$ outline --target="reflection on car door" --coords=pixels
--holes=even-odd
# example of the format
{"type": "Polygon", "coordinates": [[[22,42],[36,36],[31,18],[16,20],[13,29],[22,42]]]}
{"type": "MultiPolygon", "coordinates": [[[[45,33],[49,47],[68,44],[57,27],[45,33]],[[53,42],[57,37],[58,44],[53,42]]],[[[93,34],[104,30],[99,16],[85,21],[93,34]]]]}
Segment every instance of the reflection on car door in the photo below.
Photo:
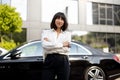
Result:
{"type": "Polygon", "coordinates": [[[84,47],[80,45],[74,43],[70,45],[72,46],[71,47],[69,55],[70,63],[71,71],[71,75],[73,76],[70,76],[70,80],[83,80],[79,78],[81,77],[79,76],[83,76],[83,73],[87,63],[89,63],[89,62],[92,58],[92,53],[84,47]]]}
{"type": "Polygon", "coordinates": [[[2,75],[4,79],[7,78],[15,79],[13,78],[17,77],[21,80],[25,79],[28,80],[28,79],[31,80],[40,80],[41,76],[41,74],[43,62],[41,54],[42,53],[35,53],[40,51],[40,48],[37,47],[41,47],[37,45],[39,44],[33,44],[23,47],[18,49],[21,50],[21,54],[19,58],[15,59],[11,59],[10,57],[6,57],[5,59],[0,62],[0,71],[3,71],[1,72],[5,74],[2,74],[2,75]],[[37,55],[39,54],[39,56],[37,55]]]}

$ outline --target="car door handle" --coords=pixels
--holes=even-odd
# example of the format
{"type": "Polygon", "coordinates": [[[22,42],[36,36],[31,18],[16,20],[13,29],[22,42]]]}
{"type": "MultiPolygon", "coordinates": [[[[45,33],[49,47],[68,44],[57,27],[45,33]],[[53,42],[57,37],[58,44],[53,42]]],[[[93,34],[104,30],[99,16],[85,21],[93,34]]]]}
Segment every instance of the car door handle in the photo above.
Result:
{"type": "Polygon", "coordinates": [[[82,56],[83,59],[88,59],[88,56],[82,56]]]}
{"type": "Polygon", "coordinates": [[[37,60],[44,60],[41,58],[37,58],[37,60]]]}

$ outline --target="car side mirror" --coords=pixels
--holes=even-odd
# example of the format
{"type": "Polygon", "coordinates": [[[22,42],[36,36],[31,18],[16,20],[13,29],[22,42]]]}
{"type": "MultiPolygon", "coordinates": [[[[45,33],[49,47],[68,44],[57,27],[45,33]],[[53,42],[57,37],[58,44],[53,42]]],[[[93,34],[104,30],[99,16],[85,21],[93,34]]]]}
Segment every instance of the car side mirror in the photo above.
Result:
{"type": "Polygon", "coordinates": [[[20,50],[14,50],[12,54],[10,55],[11,59],[16,59],[20,58],[20,54],[23,52],[20,50]]]}

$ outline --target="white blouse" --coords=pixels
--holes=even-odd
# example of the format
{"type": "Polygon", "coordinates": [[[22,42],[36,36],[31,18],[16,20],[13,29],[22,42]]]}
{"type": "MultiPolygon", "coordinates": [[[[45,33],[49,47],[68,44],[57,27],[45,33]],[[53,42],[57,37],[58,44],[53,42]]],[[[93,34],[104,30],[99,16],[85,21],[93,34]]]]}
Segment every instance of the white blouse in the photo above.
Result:
{"type": "Polygon", "coordinates": [[[57,32],[55,30],[51,29],[47,30],[43,30],[42,33],[41,37],[43,50],[44,50],[44,54],[48,54],[57,53],[67,55],[70,49],[71,48],[65,47],[63,47],[63,42],[67,41],[70,42],[71,42],[71,32],[69,31],[60,31],[62,32],[58,35],[60,36],[57,36],[57,32]],[[44,40],[44,38],[48,38],[49,41],[44,40]]]}

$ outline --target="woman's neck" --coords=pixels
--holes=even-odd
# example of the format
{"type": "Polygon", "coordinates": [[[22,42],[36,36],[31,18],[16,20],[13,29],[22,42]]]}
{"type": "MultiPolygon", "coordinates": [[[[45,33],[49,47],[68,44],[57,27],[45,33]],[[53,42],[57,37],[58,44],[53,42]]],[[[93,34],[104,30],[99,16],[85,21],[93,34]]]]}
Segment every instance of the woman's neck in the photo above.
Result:
{"type": "Polygon", "coordinates": [[[57,34],[58,33],[61,33],[61,29],[56,29],[57,34]]]}
{"type": "Polygon", "coordinates": [[[61,29],[56,29],[57,35],[57,39],[60,33],[61,33],[61,29]]]}

